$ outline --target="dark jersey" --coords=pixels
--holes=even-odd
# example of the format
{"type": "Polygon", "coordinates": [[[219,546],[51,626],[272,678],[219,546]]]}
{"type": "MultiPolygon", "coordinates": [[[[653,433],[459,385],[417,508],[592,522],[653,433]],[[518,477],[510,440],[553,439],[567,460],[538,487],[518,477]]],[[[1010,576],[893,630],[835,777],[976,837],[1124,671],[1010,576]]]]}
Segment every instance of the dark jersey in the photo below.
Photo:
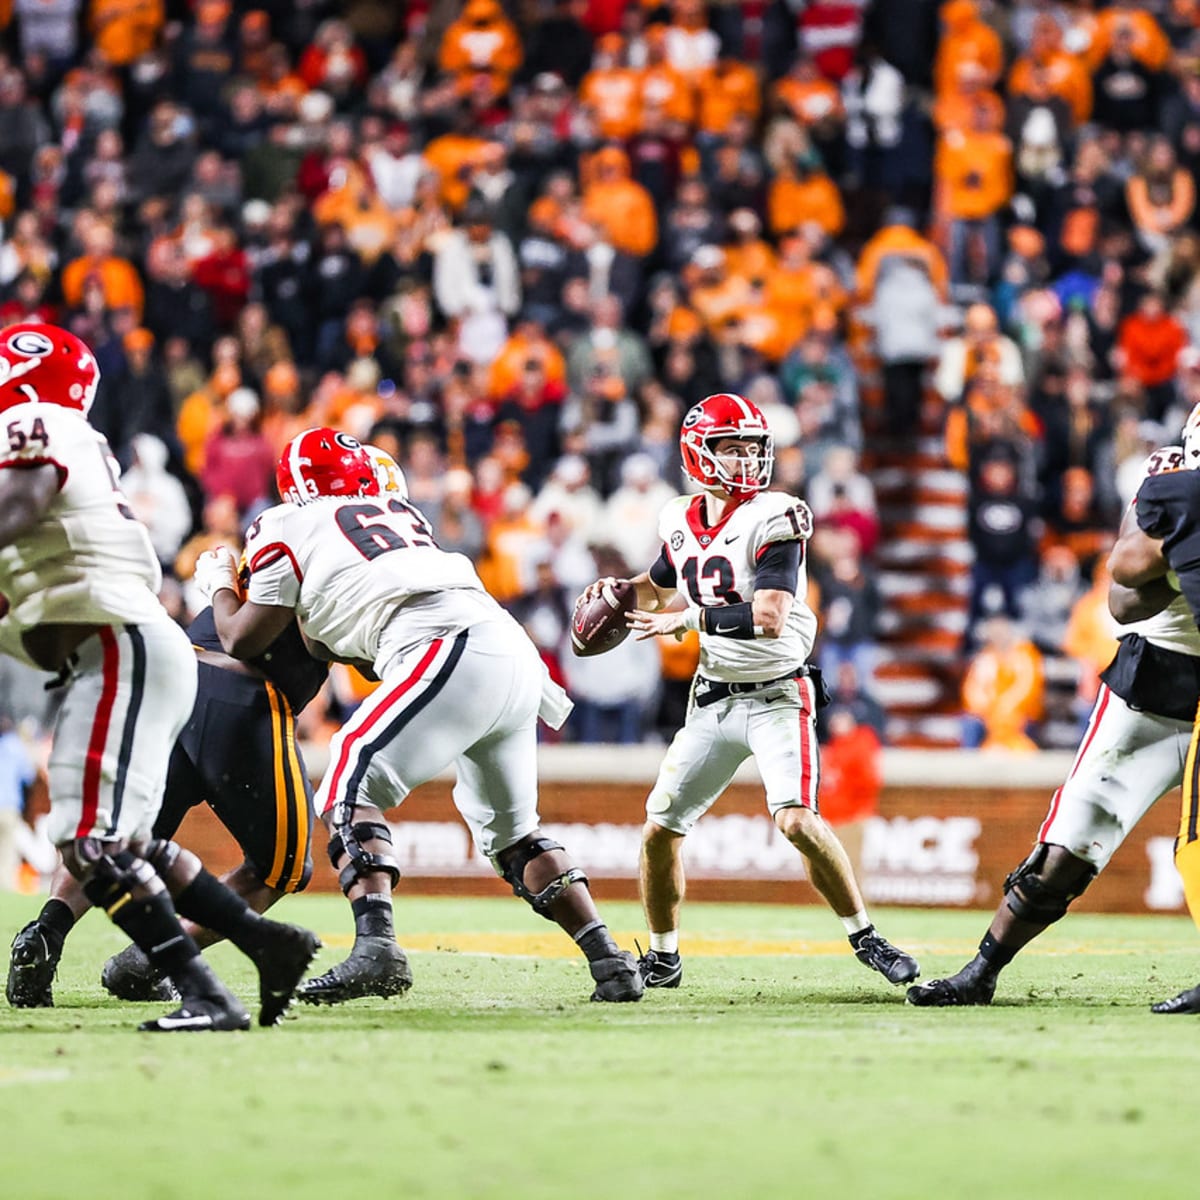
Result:
{"type": "MultiPolygon", "coordinates": [[[[261,654],[247,661],[279,688],[288,701],[294,713],[299,713],[313,698],[325,682],[328,672],[328,664],[320,662],[309,655],[301,637],[297,623],[293,621],[281,635],[261,654]]],[[[225,654],[216,630],[211,607],[207,607],[196,616],[187,632],[193,645],[225,654]]]]}
{"type": "Polygon", "coordinates": [[[1139,528],[1148,535],[1162,541],[1164,554],[1170,567],[1178,577],[1180,588],[1196,621],[1200,625],[1200,470],[1183,469],[1152,476],[1143,481],[1136,498],[1136,509],[1139,528]]]}

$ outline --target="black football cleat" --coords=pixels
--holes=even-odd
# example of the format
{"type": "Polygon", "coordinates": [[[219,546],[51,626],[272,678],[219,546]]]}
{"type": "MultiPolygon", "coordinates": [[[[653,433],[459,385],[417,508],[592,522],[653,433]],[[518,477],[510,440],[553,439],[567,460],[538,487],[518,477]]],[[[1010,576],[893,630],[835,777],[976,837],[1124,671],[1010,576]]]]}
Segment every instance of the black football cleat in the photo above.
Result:
{"type": "Polygon", "coordinates": [[[1200,984],[1168,999],[1152,1005],[1151,1012],[1159,1014],[1193,1014],[1200,1013],[1200,984]]]}
{"type": "Polygon", "coordinates": [[[258,969],[260,984],[260,1010],[258,1020],[259,1026],[268,1027],[277,1024],[287,1009],[298,985],[322,946],[320,939],[307,929],[292,925],[266,921],[269,931],[265,944],[251,955],[258,969]]]}
{"type": "Polygon", "coordinates": [[[589,967],[596,986],[589,999],[596,1002],[634,1002],[641,999],[646,985],[632,954],[625,950],[619,954],[591,961],[589,967]]]}
{"type": "Polygon", "coordinates": [[[660,951],[650,949],[637,960],[637,969],[647,988],[679,988],[682,980],[682,963],[680,954],[660,951]]]}
{"type": "Polygon", "coordinates": [[[164,1016],[143,1022],[138,1027],[139,1031],[172,1033],[179,1032],[206,1032],[245,1031],[249,1029],[251,1022],[249,1014],[231,997],[227,1000],[217,997],[185,998],[180,1008],[164,1016]]]}
{"type": "Polygon", "coordinates": [[[992,1002],[998,980],[998,972],[989,967],[983,959],[978,956],[956,974],[947,978],[934,980],[908,988],[907,1003],[920,1007],[986,1006],[992,1002]]]}
{"type": "Polygon", "coordinates": [[[168,1002],[179,999],[179,995],[170,980],[153,967],[144,953],[135,944],[131,944],[122,951],[108,959],[103,968],[100,979],[103,988],[116,998],[127,1002],[168,1002]]]}
{"type": "Polygon", "coordinates": [[[16,1008],[54,1007],[52,986],[61,952],[55,953],[36,919],[23,927],[13,939],[6,985],[6,997],[9,1004],[16,1008]]]}
{"type": "Polygon", "coordinates": [[[920,968],[916,959],[894,946],[879,934],[872,930],[857,938],[852,944],[856,958],[869,968],[881,974],[890,983],[897,985],[910,982],[919,976],[920,968]]]}
{"type": "Polygon", "coordinates": [[[393,939],[384,937],[358,937],[347,958],[316,978],[306,981],[296,992],[297,999],[310,1004],[336,1004],[353,999],[367,997],[389,997],[403,994],[412,986],[412,973],[403,950],[393,939]]]}

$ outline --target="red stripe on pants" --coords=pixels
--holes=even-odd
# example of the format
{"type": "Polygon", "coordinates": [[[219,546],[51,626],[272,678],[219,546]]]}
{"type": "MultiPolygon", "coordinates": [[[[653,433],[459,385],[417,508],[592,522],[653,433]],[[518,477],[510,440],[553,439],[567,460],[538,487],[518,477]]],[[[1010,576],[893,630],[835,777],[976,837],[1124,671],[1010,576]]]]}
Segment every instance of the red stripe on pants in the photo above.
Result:
{"type": "Polygon", "coordinates": [[[812,737],[812,707],[815,702],[815,689],[809,679],[801,677],[798,681],[801,699],[801,708],[799,717],[800,727],[801,785],[802,807],[813,808],[813,781],[814,765],[811,745],[812,737]]]}
{"type": "Polygon", "coordinates": [[[84,763],[81,819],[76,831],[76,838],[88,837],[95,825],[99,808],[102,763],[118,687],[120,658],[118,640],[111,627],[102,627],[99,634],[103,650],[102,673],[102,690],[84,763]]]}
{"type": "Polygon", "coordinates": [[[328,805],[326,811],[333,805],[341,783],[341,778],[352,756],[352,751],[391,708],[395,702],[401,698],[417,684],[444,643],[444,639],[436,639],[430,646],[418,663],[413,672],[378,704],[360,727],[348,735],[343,742],[330,784],[328,805]]]}
{"type": "MultiPolygon", "coordinates": [[[[1102,685],[1101,692],[1088,733],[1080,747],[1068,777],[1068,781],[1074,776],[1098,730],[1111,693],[1106,685],[1102,685]]],[[[1059,787],[1054,793],[1049,811],[1037,835],[1037,843],[1044,841],[1059,807],[1063,788],[1059,787]]]]}

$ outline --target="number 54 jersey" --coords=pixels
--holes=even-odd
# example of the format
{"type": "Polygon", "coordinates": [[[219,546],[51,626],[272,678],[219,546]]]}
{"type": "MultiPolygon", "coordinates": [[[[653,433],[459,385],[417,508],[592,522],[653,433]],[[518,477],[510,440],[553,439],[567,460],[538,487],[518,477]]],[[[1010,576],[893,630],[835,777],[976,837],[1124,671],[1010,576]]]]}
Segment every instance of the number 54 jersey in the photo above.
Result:
{"type": "Polygon", "coordinates": [[[263,513],[247,532],[246,555],[250,576],[246,598],[256,603],[293,608],[305,635],[329,648],[337,657],[377,662],[383,630],[403,611],[404,627],[399,642],[390,629],[386,657],[390,659],[398,650],[504,614],[486,591],[467,556],[444,552],[434,544],[432,531],[419,511],[403,500],[381,497],[317,499],[302,505],[282,504],[263,513]]]}
{"type": "MultiPolygon", "coordinates": [[[[800,545],[800,558],[793,602],[781,637],[744,640],[702,633],[699,673],[709,679],[728,682],[754,682],[779,678],[807,662],[817,631],[817,619],[805,602],[807,583],[804,548],[811,531],[811,515],[806,504],[783,492],[759,492],[727,513],[721,521],[711,527],[706,524],[704,496],[680,496],[666,504],[660,516],[659,533],[663,543],[663,558],[675,571],[674,585],[691,607],[717,608],[711,619],[719,628],[719,606],[753,600],[758,563],[771,544],[797,541],[800,545]]],[[[663,583],[656,570],[653,574],[656,583],[663,583]]]]}
{"type": "Polygon", "coordinates": [[[169,620],[157,597],[161,584],[161,571],[146,528],[136,519],[118,485],[119,469],[105,438],[79,413],[49,404],[29,403],[10,407],[0,414],[0,469],[19,470],[48,465],[56,468],[59,490],[42,519],[28,534],[0,550],[0,590],[10,603],[9,620],[19,633],[43,623],[95,624],[137,624],[169,620]]]}

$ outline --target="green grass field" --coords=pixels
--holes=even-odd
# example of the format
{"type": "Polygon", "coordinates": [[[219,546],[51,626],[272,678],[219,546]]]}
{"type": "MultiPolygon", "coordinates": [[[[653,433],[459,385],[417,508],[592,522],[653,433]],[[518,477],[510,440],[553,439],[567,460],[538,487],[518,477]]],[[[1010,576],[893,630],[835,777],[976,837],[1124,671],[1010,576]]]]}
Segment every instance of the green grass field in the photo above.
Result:
{"type": "MultiPolygon", "coordinates": [[[[1148,1003],[1200,980],[1200,938],[1185,918],[1069,917],[1007,971],[995,1006],[982,1010],[918,1010],[851,958],[835,921],[824,909],[692,904],[686,909],[684,989],[650,993],[639,1006],[589,1005],[590,978],[545,925],[516,900],[400,900],[398,912],[417,982],[402,1001],[301,1010],[281,1028],[240,1035],[140,1036],[134,1024],[160,1009],[109,1001],[96,983],[102,959],[122,943],[108,923],[91,915],[69,942],[52,1010],[0,1010],[0,1198],[350,1198],[812,1197],[865,1198],[1194,1197],[1200,1193],[1189,1095],[1200,1073],[1200,1019],[1150,1015],[1148,1003]]],[[[880,910],[883,931],[921,956],[926,979],[961,965],[987,925],[984,914],[880,910]]],[[[347,945],[348,913],[339,897],[285,901],[279,912],[322,933],[326,965],[347,945]]],[[[218,969],[250,1001],[254,980],[236,953],[223,946],[209,952],[218,969]]],[[[6,940],[38,907],[36,899],[0,896],[0,931],[6,940]]],[[[635,905],[609,903],[605,912],[626,946],[642,927],[635,905]]]]}

